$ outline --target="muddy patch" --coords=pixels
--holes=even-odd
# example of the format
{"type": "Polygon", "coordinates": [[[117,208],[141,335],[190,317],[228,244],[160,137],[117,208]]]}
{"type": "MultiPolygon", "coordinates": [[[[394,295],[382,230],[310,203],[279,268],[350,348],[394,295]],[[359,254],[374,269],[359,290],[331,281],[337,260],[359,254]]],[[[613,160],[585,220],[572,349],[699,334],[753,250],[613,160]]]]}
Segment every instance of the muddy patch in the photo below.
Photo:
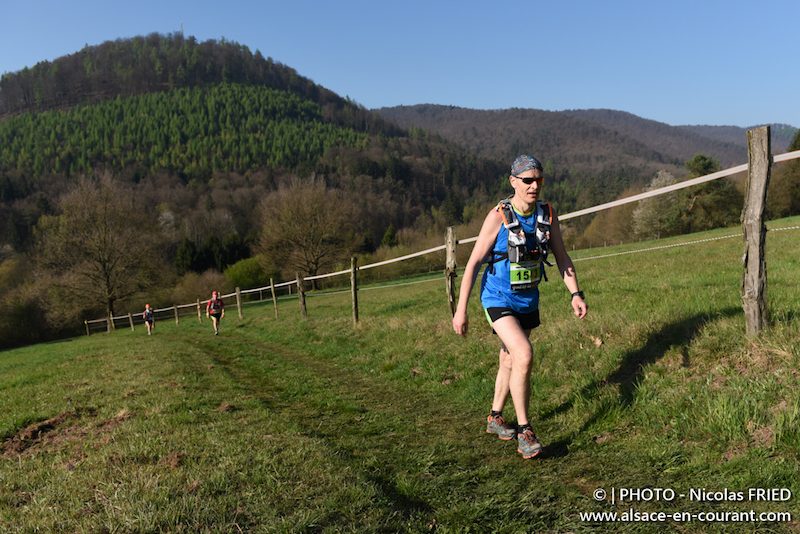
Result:
{"type": "Polygon", "coordinates": [[[87,438],[100,439],[100,443],[109,443],[112,439],[109,432],[133,416],[125,409],[112,419],[94,422],[95,409],[62,412],[54,417],[43,421],[31,424],[0,444],[0,457],[7,459],[14,458],[37,451],[60,450],[73,445],[83,443],[87,438]]]}

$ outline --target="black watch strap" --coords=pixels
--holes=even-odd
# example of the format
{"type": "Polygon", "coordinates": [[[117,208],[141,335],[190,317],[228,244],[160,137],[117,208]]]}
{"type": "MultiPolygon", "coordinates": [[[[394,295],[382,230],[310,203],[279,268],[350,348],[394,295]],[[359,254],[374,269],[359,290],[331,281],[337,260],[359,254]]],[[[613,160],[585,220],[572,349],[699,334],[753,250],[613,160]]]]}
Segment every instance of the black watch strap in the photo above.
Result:
{"type": "Polygon", "coordinates": [[[576,291],[578,292],[574,292],[570,295],[574,298],[575,296],[579,296],[583,299],[585,300],[585,296],[583,291],[576,291]]]}

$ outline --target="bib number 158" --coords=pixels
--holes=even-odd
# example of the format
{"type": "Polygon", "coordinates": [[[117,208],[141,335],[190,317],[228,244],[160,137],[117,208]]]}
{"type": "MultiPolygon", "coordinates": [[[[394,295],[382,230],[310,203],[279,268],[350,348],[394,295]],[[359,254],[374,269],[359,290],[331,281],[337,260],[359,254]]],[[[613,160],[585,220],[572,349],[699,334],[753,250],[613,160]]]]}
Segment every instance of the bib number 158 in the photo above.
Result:
{"type": "Polygon", "coordinates": [[[510,277],[512,290],[527,290],[535,288],[539,283],[541,276],[541,264],[537,262],[510,263],[510,277]]]}

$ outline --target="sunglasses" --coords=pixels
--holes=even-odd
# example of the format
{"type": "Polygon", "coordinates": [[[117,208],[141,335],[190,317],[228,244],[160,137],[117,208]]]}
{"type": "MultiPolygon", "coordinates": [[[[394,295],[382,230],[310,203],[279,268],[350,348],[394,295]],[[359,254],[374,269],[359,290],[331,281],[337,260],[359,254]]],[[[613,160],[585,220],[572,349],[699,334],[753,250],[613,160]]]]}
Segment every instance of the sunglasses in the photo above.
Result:
{"type": "Polygon", "coordinates": [[[544,181],[544,177],[535,178],[533,177],[529,177],[523,178],[518,176],[512,175],[516,179],[520,180],[527,185],[531,185],[534,181],[540,184],[544,181]]]}

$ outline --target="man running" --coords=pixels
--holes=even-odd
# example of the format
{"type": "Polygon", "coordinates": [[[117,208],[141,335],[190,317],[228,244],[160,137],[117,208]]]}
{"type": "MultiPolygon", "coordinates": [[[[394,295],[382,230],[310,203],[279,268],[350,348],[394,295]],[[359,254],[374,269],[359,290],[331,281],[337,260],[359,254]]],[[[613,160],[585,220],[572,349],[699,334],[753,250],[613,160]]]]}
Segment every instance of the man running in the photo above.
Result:
{"type": "Polygon", "coordinates": [[[538,201],[544,178],[540,161],[524,154],[513,162],[509,179],[514,195],[503,201],[487,215],[465,269],[457,309],[453,318],[454,332],[465,337],[468,329],[467,304],[481,265],[488,262],[482,281],[480,297],[488,320],[501,342],[499,363],[491,412],[487,419],[487,432],[497,434],[503,441],[517,438],[519,451],[525,459],[540,455],[544,450],[533,431],[528,417],[533,350],[529,338],[531,330],[540,324],[538,284],[542,277],[547,252],[554,254],[562,278],[571,295],[571,303],[575,315],[581,319],[587,314],[588,308],[578,284],[573,264],[565,249],[556,214],[547,203],[538,201]],[[507,423],[501,413],[510,392],[517,417],[517,430],[507,423]]]}

